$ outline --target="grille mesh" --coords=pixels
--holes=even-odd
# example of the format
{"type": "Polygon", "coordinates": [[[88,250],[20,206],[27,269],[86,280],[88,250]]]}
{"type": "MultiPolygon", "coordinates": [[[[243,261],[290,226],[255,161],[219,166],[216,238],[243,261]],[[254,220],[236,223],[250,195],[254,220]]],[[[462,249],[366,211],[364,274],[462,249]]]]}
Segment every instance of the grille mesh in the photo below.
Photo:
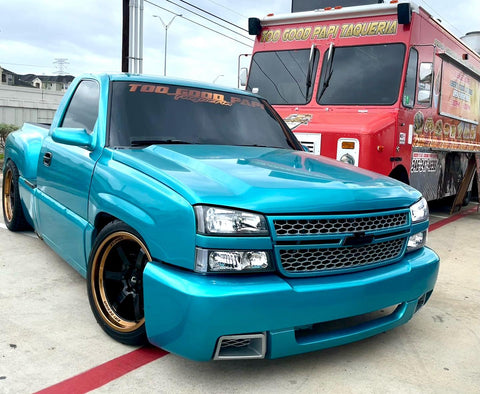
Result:
{"type": "Polygon", "coordinates": [[[221,344],[221,348],[232,348],[230,347],[238,348],[245,347],[249,346],[250,342],[250,338],[243,339],[245,338],[241,338],[239,339],[223,339],[221,344]]]}
{"type": "Polygon", "coordinates": [[[274,228],[278,236],[294,236],[349,233],[372,231],[397,227],[407,224],[408,217],[406,212],[399,213],[366,217],[311,219],[290,219],[274,220],[274,228]]]}
{"type": "Polygon", "coordinates": [[[355,247],[325,248],[297,249],[284,249],[279,251],[283,268],[289,273],[325,272],[333,270],[346,269],[354,268],[379,263],[399,257],[402,251],[406,239],[402,238],[383,242],[355,247]]]}

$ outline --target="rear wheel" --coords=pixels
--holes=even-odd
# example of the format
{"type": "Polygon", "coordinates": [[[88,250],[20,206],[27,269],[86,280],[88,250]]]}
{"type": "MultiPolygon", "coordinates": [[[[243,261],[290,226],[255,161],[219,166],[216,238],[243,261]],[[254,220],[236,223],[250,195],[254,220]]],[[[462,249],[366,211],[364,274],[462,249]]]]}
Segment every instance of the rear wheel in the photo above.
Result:
{"type": "Polygon", "coordinates": [[[19,175],[18,169],[14,163],[9,160],[4,168],[3,179],[2,197],[3,207],[3,212],[5,224],[10,231],[18,231],[30,229],[31,227],[25,217],[21,203],[18,185],[19,175]]]}
{"type": "Polygon", "coordinates": [[[100,232],[95,242],[90,256],[88,269],[87,286],[90,304],[97,321],[107,334],[118,341],[130,345],[140,345],[147,342],[145,326],[143,294],[143,271],[146,264],[151,258],[146,246],[137,232],[122,222],[115,221],[106,225],[100,232]]]}

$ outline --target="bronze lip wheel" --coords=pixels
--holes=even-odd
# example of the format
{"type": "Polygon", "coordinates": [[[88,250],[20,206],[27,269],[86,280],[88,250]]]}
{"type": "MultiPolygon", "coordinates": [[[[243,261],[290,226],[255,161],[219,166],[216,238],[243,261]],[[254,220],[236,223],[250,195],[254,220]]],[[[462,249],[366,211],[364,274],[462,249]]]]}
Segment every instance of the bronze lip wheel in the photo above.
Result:
{"type": "Polygon", "coordinates": [[[9,167],[5,173],[4,184],[3,198],[4,210],[7,221],[11,222],[13,219],[13,215],[15,202],[14,198],[15,192],[15,186],[13,182],[13,172],[9,167]]]}
{"type": "Polygon", "coordinates": [[[91,288],[95,305],[103,320],[115,331],[126,333],[134,331],[144,324],[143,293],[143,270],[147,262],[152,261],[151,257],[142,241],[134,235],[125,231],[118,231],[107,236],[98,247],[92,262],[91,288]]]}

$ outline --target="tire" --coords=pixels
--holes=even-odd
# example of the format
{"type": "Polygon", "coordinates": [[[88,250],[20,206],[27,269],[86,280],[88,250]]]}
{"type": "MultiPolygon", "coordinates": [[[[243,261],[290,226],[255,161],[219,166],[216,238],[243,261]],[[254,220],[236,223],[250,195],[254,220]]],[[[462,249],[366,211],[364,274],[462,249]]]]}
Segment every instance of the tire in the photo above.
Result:
{"type": "Polygon", "coordinates": [[[31,229],[31,227],[24,214],[19,192],[18,182],[19,178],[19,174],[18,169],[14,163],[9,160],[4,168],[3,177],[2,197],[4,221],[8,229],[12,231],[19,231],[31,229]]]}
{"type": "Polygon", "coordinates": [[[98,323],[107,334],[119,342],[134,346],[146,344],[147,340],[143,304],[143,271],[147,262],[152,260],[144,242],[136,231],[122,222],[114,221],[105,226],[100,232],[94,243],[89,260],[87,276],[87,289],[91,308],[98,323]]]}

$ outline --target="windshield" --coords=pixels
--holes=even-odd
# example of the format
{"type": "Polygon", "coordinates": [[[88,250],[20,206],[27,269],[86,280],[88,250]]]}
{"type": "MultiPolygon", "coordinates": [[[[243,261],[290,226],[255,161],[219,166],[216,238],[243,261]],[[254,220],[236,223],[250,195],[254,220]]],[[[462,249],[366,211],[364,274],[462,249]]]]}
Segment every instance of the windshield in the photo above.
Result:
{"type": "Polygon", "coordinates": [[[265,102],[250,96],[182,86],[136,82],[113,82],[109,135],[109,145],[122,147],[158,144],[204,144],[227,145],[264,146],[292,149],[300,149],[300,146],[286,126],[279,122],[270,106],[265,102]]]}
{"type": "MultiPolygon", "coordinates": [[[[279,51],[265,52],[258,52],[253,55],[247,90],[258,89],[258,94],[264,97],[272,104],[305,104],[309,102],[311,98],[312,89],[310,89],[308,82],[309,66],[311,49],[304,49],[300,50],[279,51]]],[[[313,73],[310,77],[310,80],[315,80],[315,73],[318,63],[318,50],[315,49],[313,53],[313,73]]]]}
{"type": "Polygon", "coordinates": [[[336,47],[333,58],[333,63],[329,64],[327,56],[324,56],[321,78],[319,84],[317,100],[320,105],[393,105],[398,98],[406,46],[400,44],[377,45],[346,47],[336,47]]]}

